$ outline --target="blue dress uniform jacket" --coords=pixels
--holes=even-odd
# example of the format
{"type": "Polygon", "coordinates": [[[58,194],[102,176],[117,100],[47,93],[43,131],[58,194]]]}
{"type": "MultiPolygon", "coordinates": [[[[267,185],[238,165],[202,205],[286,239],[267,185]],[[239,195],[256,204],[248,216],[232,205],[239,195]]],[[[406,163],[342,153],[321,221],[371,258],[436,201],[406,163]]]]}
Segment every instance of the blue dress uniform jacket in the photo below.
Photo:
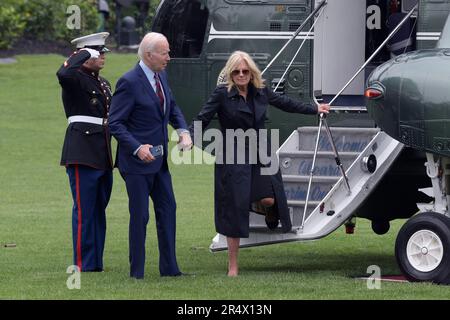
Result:
{"type": "Polygon", "coordinates": [[[78,266],[81,271],[103,271],[103,255],[106,232],[106,208],[109,201],[112,188],[112,172],[113,166],[111,154],[110,135],[108,126],[101,119],[107,119],[111,95],[110,84],[96,72],[91,71],[83,67],[83,63],[90,58],[89,52],[82,50],[73,54],[58,70],[57,76],[62,89],[62,97],[65,111],[67,118],[74,116],[85,116],[99,118],[102,124],[83,122],[73,122],[68,125],[65,136],[61,160],[61,165],[66,166],[73,198],[72,217],[73,264],[78,266]]]}
{"type": "MultiPolygon", "coordinates": [[[[57,77],[62,88],[62,96],[66,117],[75,116],[88,116],[100,118],[107,118],[112,94],[110,85],[108,81],[94,72],[88,70],[83,67],[82,64],[90,58],[90,54],[86,51],[81,50],[75,53],[61,66],[57,73],[57,77]]],[[[78,164],[84,165],[98,169],[107,170],[113,168],[113,164],[111,152],[111,138],[108,126],[89,123],[77,122],[71,124],[67,127],[61,158],[61,165],[78,164]]]]}
{"type": "MultiPolygon", "coordinates": [[[[229,153],[228,146],[225,142],[226,130],[231,129],[236,130],[240,129],[245,130],[254,129],[259,135],[259,130],[265,127],[266,112],[269,104],[284,111],[292,113],[317,114],[317,107],[295,101],[285,96],[275,93],[266,87],[262,89],[249,88],[249,95],[253,94],[253,100],[254,110],[251,110],[245,100],[239,94],[234,86],[229,93],[226,86],[218,86],[198,115],[193,121],[201,121],[204,131],[216,113],[220,124],[220,129],[224,138],[222,154],[222,158],[227,159],[229,153]]],[[[228,163],[224,160],[222,164],[215,163],[215,224],[217,232],[229,237],[240,238],[247,238],[249,234],[249,211],[251,202],[252,168],[258,164],[252,164],[248,161],[243,164],[236,164],[238,152],[236,143],[233,144],[234,163],[228,163]]],[[[283,232],[290,232],[292,225],[288,210],[287,202],[280,171],[270,177],[275,199],[275,212],[278,214],[283,232]]],[[[267,143],[267,150],[271,151],[269,138],[266,142],[259,140],[257,144],[257,151],[261,143],[267,143]]],[[[245,150],[247,154],[245,158],[249,159],[249,142],[246,141],[245,150]]],[[[190,127],[191,136],[195,138],[194,129],[194,122],[190,127]]],[[[194,141],[195,145],[201,146],[201,141],[194,141]]]]}

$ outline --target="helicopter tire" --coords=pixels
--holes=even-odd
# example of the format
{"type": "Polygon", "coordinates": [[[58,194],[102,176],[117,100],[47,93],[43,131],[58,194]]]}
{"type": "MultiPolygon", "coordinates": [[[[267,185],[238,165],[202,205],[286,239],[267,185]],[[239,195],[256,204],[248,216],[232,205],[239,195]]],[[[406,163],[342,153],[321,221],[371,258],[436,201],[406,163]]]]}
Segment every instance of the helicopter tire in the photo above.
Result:
{"type": "Polygon", "coordinates": [[[428,212],[416,215],[409,219],[401,228],[397,236],[395,247],[395,255],[399,268],[408,280],[416,282],[427,281],[442,284],[450,284],[450,218],[442,214],[434,212],[428,212]]]}

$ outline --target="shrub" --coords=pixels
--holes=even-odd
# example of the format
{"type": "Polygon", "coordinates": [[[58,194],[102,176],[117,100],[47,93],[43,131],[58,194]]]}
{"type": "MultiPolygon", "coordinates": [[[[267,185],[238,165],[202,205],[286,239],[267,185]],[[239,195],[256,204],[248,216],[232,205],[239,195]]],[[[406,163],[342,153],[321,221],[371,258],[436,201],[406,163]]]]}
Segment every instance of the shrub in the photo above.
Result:
{"type": "Polygon", "coordinates": [[[66,40],[85,34],[95,32],[98,20],[96,0],[61,0],[57,1],[51,0],[21,0],[17,6],[26,24],[24,35],[25,37],[40,40],[66,40]],[[67,8],[72,5],[76,5],[80,8],[81,18],[81,22],[80,29],[70,29],[67,25],[67,21],[72,12],[67,13],[67,8]]]}
{"type": "Polygon", "coordinates": [[[5,4],[5,5],[0,6],[0,49],[6,49],[11,48],[15,41],[16,41],[22,36],[25,25],[21,18],[21,16],[12,5],[5,4]]]}
{"type": "MultiPolygon", "coordinates": [[[[0,7],[0,49],[10,48],[14,42],[22,37],[40,41],[62,41],[67,42],[74,38],[96,32],[99,25],[99,17],[96,0],[0,0],[2,4],[0,7]],[[81,24],[79,29],[71,29],[66,25],[73,12],[67,12],[68,6],[75,5],[80,8],[81,18],[81,24]]],[[[106,30],[112,33],[116,26],[115,15],[115,1],[109,1],[110,15],[106,25],[106,30]]],[[[144,30],[138,30],[142,35],[150,30],[151,17],[152,17],[159,0],[151,0],[150,5],[149,16],[145,22],[144,30]]],[[[137,17],[138,13],[135,6],[132,6],[123,11],[122,19],[128,9],[130,15],[137,17]]]]}
{"type": "Polygon", "coordinates": [[[67,41],[74,38],[96,32],[98,27],[99,19],[96,2],[95,0],[63,0],[54,3],[54,39],[67,41]],[[67,26],[67,21],[71,14],[72,13],[67,13],[67,8],[72,5],[76,5],[80,8],[81,18],[81,22],[80,29],[69,29],[67,26]]]}

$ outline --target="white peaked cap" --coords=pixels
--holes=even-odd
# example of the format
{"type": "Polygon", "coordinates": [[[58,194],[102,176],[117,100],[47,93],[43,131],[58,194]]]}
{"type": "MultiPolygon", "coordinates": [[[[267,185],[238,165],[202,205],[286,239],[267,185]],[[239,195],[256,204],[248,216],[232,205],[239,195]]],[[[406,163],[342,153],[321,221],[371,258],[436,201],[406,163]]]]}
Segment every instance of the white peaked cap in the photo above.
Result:
{"type": "Polygon", "coordinates": [[[105,41],[109,34],[108,32],[99,32],[101,33],[96,33],[77,38],[72,40],[71,42],[72,44],[76,44],[76,48],[83,48],[87,46],[103,46],[105,45],[105,41]]]}

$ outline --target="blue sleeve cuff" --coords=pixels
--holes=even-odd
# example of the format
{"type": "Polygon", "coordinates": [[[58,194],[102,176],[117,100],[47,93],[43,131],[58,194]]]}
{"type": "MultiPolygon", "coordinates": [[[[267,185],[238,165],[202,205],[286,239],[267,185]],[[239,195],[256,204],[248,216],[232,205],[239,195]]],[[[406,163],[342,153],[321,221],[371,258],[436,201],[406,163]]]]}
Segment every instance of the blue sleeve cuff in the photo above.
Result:
{"type": "Polygon", "coordinates": [[[188,133],[189,135],[189,130],[185,129],[178,129],[176,130],[178,135],[179,136],[184,133],[188,133]]]}
{"type": "Polygon", "coordinates": [[[136,156],[139,150],[142,146],[141,144],[133,153],[134,156],[136,156]]]}

